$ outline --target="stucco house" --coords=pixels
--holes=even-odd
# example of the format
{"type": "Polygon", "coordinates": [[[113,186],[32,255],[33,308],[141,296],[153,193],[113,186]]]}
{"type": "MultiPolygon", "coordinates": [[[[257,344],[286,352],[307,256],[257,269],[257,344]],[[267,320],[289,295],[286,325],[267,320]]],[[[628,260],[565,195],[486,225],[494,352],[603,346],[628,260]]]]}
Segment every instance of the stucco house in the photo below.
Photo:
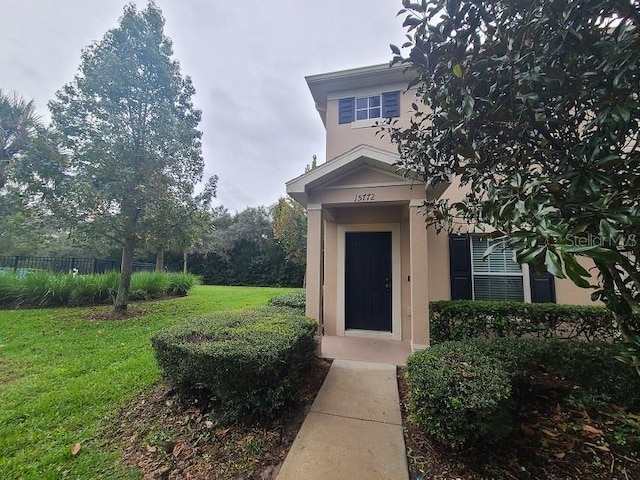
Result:
{"type": "Polygon", "coordinates": [[[512,261],[511,251],[496,251],[487,260],[482,257],[490,239],[485,236],[472,234],[450,236],[427,227],[420,209],[425,199],[443,196],[459,197],[463,194],[455,181],[435,189],[406,177],[394,165],[398,158],[396,147],[377,133],[375,123],[388,117],[408,124],[416,90],[406,90],[410,78],[401,67],[390,68],[385,64],[309,76],[306,80],[326,131],[326,163],[286,183],[287,193],[306,207],[308,216],[306,306],[307,315],[317,320],[324,336],[354,336],[409,341],[413,350],[429,346],[428,304],[430,300],[465,299],[492,299],[579,304],[590,304],[589,291],[578,288],[569,281],[556,279],[548,275],[538,276],[512,261]]]}

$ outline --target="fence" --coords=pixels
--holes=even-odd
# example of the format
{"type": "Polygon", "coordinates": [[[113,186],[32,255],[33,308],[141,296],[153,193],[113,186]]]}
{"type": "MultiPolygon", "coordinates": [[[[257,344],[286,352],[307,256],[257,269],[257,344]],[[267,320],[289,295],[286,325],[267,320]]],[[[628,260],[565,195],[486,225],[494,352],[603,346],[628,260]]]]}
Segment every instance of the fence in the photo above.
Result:
{"type": "MultiPolygon", "coordinates": [[[[102,273],[109,271],[120,271],[120,262],[115,260],[91,258],[49,257],[0,256],[0,271],[9,269],[18,272],[26,272],[30,270],[45,270],[57,273],[67,273],[76,270],[79,274],[102,273]]],[[[133,271],[150,271],[155,270],[155,263],[133,262],[133,271]]]]}

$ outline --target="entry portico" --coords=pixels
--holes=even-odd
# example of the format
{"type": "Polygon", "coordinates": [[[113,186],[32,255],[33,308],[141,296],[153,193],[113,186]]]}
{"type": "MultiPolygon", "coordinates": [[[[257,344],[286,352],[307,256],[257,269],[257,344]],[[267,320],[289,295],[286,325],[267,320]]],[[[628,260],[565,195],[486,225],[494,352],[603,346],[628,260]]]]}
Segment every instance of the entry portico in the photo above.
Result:
{"type": "Polygon", "coordinates": [[[427,347],[429,340],[428,324],[427,233],[423,216],[419,209],[427,197],[437,193],[428,191],[424,183],[407,178],[396,170],[397,154],[368,145],[360,145],[287,183],[287,192],[297,201],[306,206],[308,217],[307,252],[307,315],[318,321],[324,335],[375,337],[409,341],[414,349],[427,347]]]}

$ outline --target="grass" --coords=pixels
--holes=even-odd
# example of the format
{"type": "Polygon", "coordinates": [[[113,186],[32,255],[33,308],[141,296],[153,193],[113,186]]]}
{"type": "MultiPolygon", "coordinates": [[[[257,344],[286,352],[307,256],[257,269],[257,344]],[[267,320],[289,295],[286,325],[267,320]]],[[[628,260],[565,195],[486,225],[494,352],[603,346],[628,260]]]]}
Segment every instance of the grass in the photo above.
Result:
{"type": "Polygon", "coordinates": [[[112,321],[91,321],[86,318],[93,313],[106,311],[111,307],[75,308],[58,308],[0,311],[0,476],[3,480],[16,479],[101,479],[127,479],[140,478],[137,472],[124,466],[119,452],[109,451],[98,438],[99,433],[109,426],[110,418],[133,397],[156,382],[160,375],[150,343],[152,334],[165,327],[177,324],[192,315],[264,305],[273,296],[293,289],[197,286],[189,296],[170,300],[132,304],[131,308],[144,310],[145,314],[140,318],[112,321]],[[70,450],[76,442],[83,447],[77,455],[72,456],[70,450]]]}

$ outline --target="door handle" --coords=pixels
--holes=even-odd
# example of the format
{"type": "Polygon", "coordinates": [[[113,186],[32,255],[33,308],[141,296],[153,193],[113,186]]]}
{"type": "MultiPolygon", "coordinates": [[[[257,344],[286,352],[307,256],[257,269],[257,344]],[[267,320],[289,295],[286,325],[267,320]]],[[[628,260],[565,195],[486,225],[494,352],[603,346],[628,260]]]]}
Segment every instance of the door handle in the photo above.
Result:
{"type": "Polygon", "coordinates": [[[384,286],[387,292],[389,292],[391,287],[389,278],[385,278],[385,286],[384,286]]]}

